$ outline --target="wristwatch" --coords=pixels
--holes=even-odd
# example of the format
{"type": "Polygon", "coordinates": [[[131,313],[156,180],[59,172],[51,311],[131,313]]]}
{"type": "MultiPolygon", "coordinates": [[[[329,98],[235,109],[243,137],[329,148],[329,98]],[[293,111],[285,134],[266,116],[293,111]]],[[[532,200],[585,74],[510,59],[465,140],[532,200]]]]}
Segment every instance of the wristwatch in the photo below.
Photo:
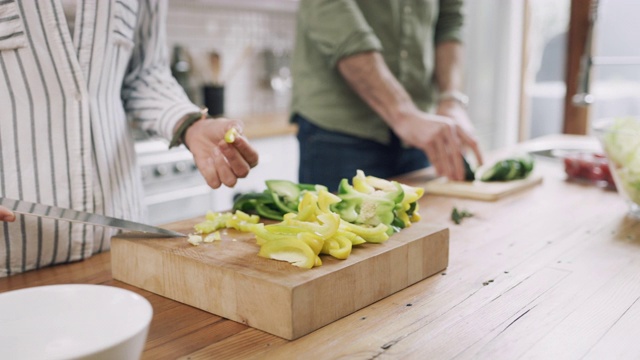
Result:
{"type": "Polygon", "coordinates": [[[469,97],[467,95],[460,91],[456,90],[451,90],[453,91],[447,91],[439,93],[438,102],[440,102],[452,100],[457,102],[465,107],[468,106],[469,101],[469,97]]]}

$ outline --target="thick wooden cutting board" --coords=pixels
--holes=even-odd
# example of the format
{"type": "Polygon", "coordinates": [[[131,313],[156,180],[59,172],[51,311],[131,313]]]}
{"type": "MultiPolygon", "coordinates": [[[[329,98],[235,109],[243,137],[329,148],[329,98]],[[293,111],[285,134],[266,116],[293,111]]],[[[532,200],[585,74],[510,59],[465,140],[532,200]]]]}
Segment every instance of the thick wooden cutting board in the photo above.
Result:
{"type": "Polygon", "coordinates": [[[531,187],[541,183],[543,179],[542,175],[533,174],[525,179],[503,182],[482,182],[477,180],[472,182],[468,182],[450,181],[445,178],[440,178],[427,182],[424,187],[427,194],[451,196],[489,201],[494,201],[511,194],[531,187]]]}
{"type": "MultiPolygon", "coordinates": [[[[418,221],[381,244],[363,244],[355,247],[347,260],[338,260],[328,256],[321,256],[324,265],[311,269],[301,269],[284,262],[262,258],[257,255],[259,249],[252,234],[240,232],[230,229],[223,233],[223,240],[197,246],[190,245],[185,238],[159,239],[133,237],[138,235],[120,235],[112,239],[111,253],[113,278],[172,299],[290,340],[304,335],[409,286],[446,268],[448,264],[449,228],[418,221]]],[[[193,232],[193,225],[203,219],[168,224],[166,228],[186,233],[193,232]]]]}

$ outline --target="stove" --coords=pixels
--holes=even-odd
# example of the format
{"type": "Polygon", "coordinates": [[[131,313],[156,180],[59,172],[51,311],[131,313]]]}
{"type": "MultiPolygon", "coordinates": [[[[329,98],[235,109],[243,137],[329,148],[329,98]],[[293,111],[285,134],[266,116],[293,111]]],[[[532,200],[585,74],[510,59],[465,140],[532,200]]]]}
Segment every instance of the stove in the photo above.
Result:
{"type": "Polygon", "coordinates": [[[184,146],[168,149],[168,143],[162,139],[147,138],[136,140],[135,147],[141,174],[144,191],[144,205],[146,209],[148,223],[156,225],[201,216],[213,208],[213,190],[209,187],[197,168],[195,164],[191,153],[184,146]]]}

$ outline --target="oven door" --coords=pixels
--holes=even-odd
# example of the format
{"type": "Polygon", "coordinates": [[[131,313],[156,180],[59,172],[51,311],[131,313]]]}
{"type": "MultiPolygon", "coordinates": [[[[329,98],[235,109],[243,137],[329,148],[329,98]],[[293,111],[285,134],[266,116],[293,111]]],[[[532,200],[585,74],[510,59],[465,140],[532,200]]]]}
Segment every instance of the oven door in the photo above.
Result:
{"type": "Polygon", "coordinates": [[[206,184],[184,188],[181,188],[159,193],[153,195],[145,196],[144,202],[146,207],[147,217],[150,224],[157,225],[165,224],[181,220],[205,216],[206,212],[212,209],[213,203],[213,190],[206,184]]]}
{"type": "Polygon", "coordinates": [[[136,142],[136,147],[144,191],[144,202],[147,220],[150,224],[159,225],[192,218],[202,217],[213,208],[213,191],[208,185],[196,167],[191,154],[186,148],[182,147],[167,150],[166,142],[154,140],[136,142]]]}

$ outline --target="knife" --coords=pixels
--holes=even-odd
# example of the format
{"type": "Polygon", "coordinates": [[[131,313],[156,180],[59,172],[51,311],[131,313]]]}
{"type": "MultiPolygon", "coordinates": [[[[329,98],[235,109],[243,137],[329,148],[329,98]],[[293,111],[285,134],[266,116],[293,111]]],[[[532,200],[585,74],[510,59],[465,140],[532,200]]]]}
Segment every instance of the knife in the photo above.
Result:
{"type": "Polygon", "coordinates": [[[121,219],[106,216],[98,214],[78,211],[59,207],[0,197],[0,205],[5,207],[16,213],[26,215],[30,215],[66,221],[83,223],[91,225],[116,228],[124,230],[133,231],[156,234],[166,237],[185,237],[186,235],[181,233],[161,228],[121,219]]]}

